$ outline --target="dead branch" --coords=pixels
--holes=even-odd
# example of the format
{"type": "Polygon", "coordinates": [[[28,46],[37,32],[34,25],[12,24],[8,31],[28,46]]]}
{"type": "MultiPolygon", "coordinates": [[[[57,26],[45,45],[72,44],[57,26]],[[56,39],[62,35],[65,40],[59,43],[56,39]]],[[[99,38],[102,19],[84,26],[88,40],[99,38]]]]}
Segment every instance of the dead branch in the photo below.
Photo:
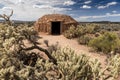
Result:
{"type": "Polygon", "coordinates": [[[0,15],[0,18],[2,18],[6,21],[4,22],[8,24],[8,25],[12,25],[12,21],[10,19],[13,14],[13,9],[10,14],[11,15],[5,15],[7,14],[0,15]]]}
{"type": "MultiPolygon", "coordinates": [[[[34,45],[30,47],[26,47],[22,41],[22,39],[20,39],[18,40],[19,46],[19,50],[16,52],[19,53],[22,51],[27,51],[35,49],[39,49],[37,50],[44,52],[47,56],[48,57],[50,62],[53,62],[56,66],[57,64],[57,60],[48,52],[49,51],[37,45],[41,43],[38,43],[36,39],[34,38],[33,40],[32,35],[34,36],[37,36],[37,34],[29,34],[29,32],[23,30],[21,33],[23,35],[24,35],[27,40],[32,44],[34,45]]],[[[38,37],[36,37],[36,38],[37,38],[38,37]]]]}
{"type": "Polygon", "coordinates": [[[57,64],[57,60],[53,57],[51,55],[47,50],[40,47],[36,45],[34,45],[34,46],[26,48],[21,47],[21,50],[20,51],[24,50],[25,51],[36,49],[37,49],[43,52],[47,55],[51,62],[53,62],[56,66],[57,64]]]}

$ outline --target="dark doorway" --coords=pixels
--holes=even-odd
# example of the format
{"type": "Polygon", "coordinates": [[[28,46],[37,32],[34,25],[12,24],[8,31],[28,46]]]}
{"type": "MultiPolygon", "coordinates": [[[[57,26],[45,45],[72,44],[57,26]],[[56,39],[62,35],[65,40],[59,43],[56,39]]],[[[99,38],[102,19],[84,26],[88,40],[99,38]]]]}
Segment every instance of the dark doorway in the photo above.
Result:
{"type": "Polygon", "coordinates": [[[56,35],[60,35],[60,22],[52,22],[51,25],[51,34],[56,35]]]}

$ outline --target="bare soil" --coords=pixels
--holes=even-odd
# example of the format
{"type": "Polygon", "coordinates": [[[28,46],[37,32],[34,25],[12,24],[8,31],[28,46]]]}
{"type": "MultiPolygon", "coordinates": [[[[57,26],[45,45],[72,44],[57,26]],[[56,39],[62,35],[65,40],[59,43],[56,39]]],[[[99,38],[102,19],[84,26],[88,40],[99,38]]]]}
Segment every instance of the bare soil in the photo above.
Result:
{"type": "Polygon", "coordinates": [[[90,56],[90,58],[91,60],[98,59],[98,61],[100,61],[102,65],[102,67],[104,67],[106,62],[105,59],[106,61],[106,56],[104,54],[95,52],[91,52],[91,51],[90,47],[86,47],[88,46],[78,44],[77,40],[75,39],[68,39],[66,38],[62,35],[49,35],[44,33],[40,33],[40,37],[41,37],[43,38],[38,41],[42,44],[44,44],[42,46],[44,47],[45,46],[44,41],[44,40],[48,40],[50,45],[53,44],[57,43],[58,42],[60,46],[64,48],[65,47],[69,47],[74,50],[75,50],[75,51],[78,55],[81,54],[87,54],[85,55],[90,56]]]}

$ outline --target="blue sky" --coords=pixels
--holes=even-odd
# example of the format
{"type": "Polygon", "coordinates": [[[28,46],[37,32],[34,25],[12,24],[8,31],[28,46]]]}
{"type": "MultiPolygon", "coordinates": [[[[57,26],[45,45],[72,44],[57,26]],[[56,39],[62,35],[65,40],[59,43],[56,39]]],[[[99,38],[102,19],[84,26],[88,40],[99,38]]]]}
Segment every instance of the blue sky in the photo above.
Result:
{"type": "Polygon", "coordinates": [[[12,17],[13,20],[25,20],[29,21],[36,20],[40,17],[46,14],[54,14],[52,13],[61,14],[66,14],[71,16],[78,21],[120,21],[120,0],[0,0],[0,14],[4,14],[4,13],[9,15],[11,10],[14,10],[14,13],[12,17]]]}

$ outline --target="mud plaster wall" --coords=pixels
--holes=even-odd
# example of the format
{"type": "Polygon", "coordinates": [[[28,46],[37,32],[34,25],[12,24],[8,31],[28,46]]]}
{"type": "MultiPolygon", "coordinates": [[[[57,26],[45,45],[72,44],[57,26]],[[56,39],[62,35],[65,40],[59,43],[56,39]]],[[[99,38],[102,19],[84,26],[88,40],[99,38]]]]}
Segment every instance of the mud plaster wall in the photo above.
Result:
{"type": "Polygon", "coordinates": [[[51,23],[54,22],[60,22],[61,23],[60,25],[61,31],[60,29],[61,33],[61,34],[65,31],[69,29],[69,27],[73,25],[73,26],[77,26],[78,22],[77,24],[77,21],[76,21],[72,18],[70,16],[64,15],[55,14],[51,15],[46,15],[41,18],[37,21],[36,20],[35,26],[35,30],[38,32],[43,32],[51,34],[51,25],[52,27],[51,23]]]}

